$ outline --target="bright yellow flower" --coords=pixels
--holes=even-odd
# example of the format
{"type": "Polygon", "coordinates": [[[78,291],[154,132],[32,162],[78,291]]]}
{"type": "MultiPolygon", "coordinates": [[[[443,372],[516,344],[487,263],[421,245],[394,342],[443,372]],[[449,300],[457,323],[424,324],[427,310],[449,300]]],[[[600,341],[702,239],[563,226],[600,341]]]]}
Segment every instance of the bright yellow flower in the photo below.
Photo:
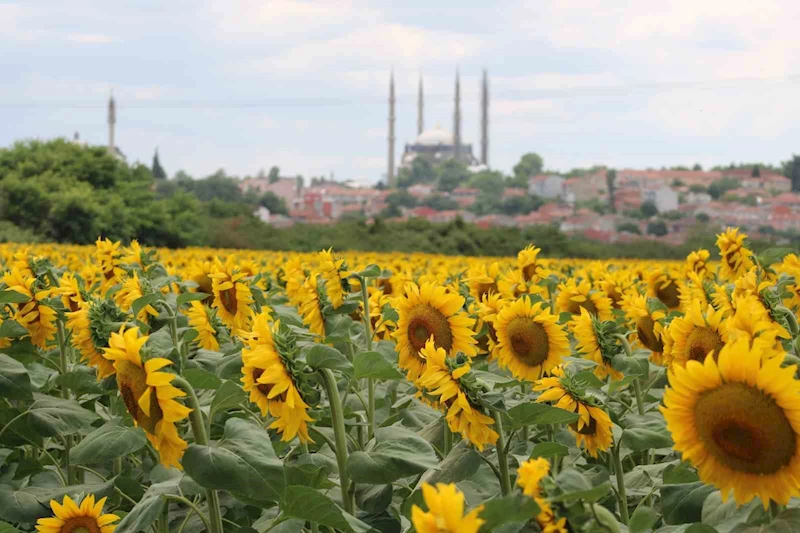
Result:
{"type": "Polygon", "coordinates": [[[216,338],[217,332],[212,323],[211,314],[214,312],[199,301],[192,301],[189,309],[186,313],[190,327],[197,331],[198,335],[193,341],[205,350],[218,351],[219,347],[219,343],[216,338]]]}
{"type": "Polygon", "coordinates": [[[556,302],[556,306],[560,313],[569,313],[573,315],[579,314],[580,309],[584,308],[590,313],[596,316],[602,321],[610,320],[613,318],[612,311],[612,300],[601,291],[593,290],[590,281],[586,280],[577,282],[573,277],[558,285],[558,294],[556,302]]]}
{"type": "Polygon", "coordinates": [[[744,240],[747,236],[743,233],[739,233],[739,228],[727,228],[726,231],[718,235],[716,243],[719,249],[721,258],[720,267],[720,274],[722,278],[732,282],[751,269],[754,265],[752,258],[752,252],[745,247],[744,240]]]}
{"type": "Polygon", "coordinates": [[[670,341],[665,343],[664,360],[671,364],[685,365],[688,360],[704,361],[708,354],[713,353],[717,358],[728,337],[728,323],[724,320],[722,311],[715,311],[712,305],[708,305],[704,313],[698,301],[696,302],[685,315],[673,319],[664,334],[664,338],[670,341]]]}
{"type": "Polygon", "coordinates": [[[763,359],[762,354],[750,347],[746,339],[742,338],[723,347],[717,360],[710,354],[703,363],[689,360],[685,367],[675,366],[669,371],[669,385],[664,396],[664,405],[661,409],[674,442],[674,448],[696,467],[701,480],[719,488],[724,502],[732,493],[736,503],[742,505],[759,496],[766,509],[770,500],[786,505],[792,497],[800,495],[798,480],[800,476],[800,384],[795,378],[796,366],[781,368],[781,358],[763,359]]]}
{"type": "Polygon", "coordinates": [[[543,496],[540,485],[541,480],[549,474],[550,465],[546,459],[540,458],[535,459],[531,459],[521,464],[518,470],[517,484],[523,489],[523,493],[535,500],[540,509],[539,513],[536,518],[538,524],[543,533],[567,533],[566,524],[566,518],[556,519],[556,518],[548,501],[543,496]]]}
{"type": "Polygon", "coordinates": [[[113,533],[117,527],[112,523],[119,520],[119,517],[113,514],[103,514],[103,507],[106,501],[105,497],[95,503],[95,496],[91,494],[84,497],[79,505],[68,496],[64,496],[62,504],[55,500],[50,500],[50,506],[53,512],[54,517],[40,518],[37,522],[36,531],[40,533],[113,533]]]}
{"type": "Polygon", "coordinates": [[[342,275],[342,271],[344,263],[344,259],[334,257],[331,249],[321,251],[318,255],[320,263],[319,264],[320,277],[325,281],[326,292],[331,304],[334,309],[338,309],[344,302],[345,295],[342,285],[345,281],[342,275]]]}
{"type": "Polygon", "coordinates": [[[251,290],[246,281],[246,274],[240,271],[233,260],[229,260],[224,264],[217,262],[215,271],[211,274],[214,299],[212,307],[216,308],[220,319],[231,331],[232,335],[240,335],[248,330],[253,312],[250,306],[254,301],[251,290]]]}
{"type": "Polygon", "coordinates": [[[590,314],[586,309],[580,308],[580,316],[572,320],[570,324],[574,336],[576,341],[576,349],[580,352],[584,353],[586,358],[593,361],[598,364],[594,369],[594,373],[599,379],[603,380],[610,375],[612,380],[619,380],[623,378],[624,374],[614,369],[605,357],[613,354],[603,354],[601,347],[601,340],[599,337],[597,319],[590,314]]]}
{"type": "Polygon", "coordinates": [[[422,488],[423,498],[428,509],[427,513],[418,506],[413,504],[412,511],[412,522],[415,529],[418,533],[477,533],[481,526],[486,522],[478,517],[483,508],[483,504],[477,507],[464,516],[464,508],[465,502],[463,494],[456,488],[455,484],[448,484],[438,483],[435,487],[427,483],[423,483],[422,488]]]}

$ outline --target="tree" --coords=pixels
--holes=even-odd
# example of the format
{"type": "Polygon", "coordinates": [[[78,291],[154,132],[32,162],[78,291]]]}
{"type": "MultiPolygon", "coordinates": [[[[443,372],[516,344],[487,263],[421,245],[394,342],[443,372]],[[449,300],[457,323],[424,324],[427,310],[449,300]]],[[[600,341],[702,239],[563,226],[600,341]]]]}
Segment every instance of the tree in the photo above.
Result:
{"type": "Polygon", "coordinates": [[[760,172],[760,167],[757,165],[755,165],[752,170],[751,177],[760,177],[761,173],[760,172]]]}
{"type": "Polygon", "coordinates": [[[451,191],[466,182],[469,178],[470,174],[466,166],[456,159],[450,159],[443,162],[437,169],[437,189],[441,191],[451,191]]]}
{"type": "Polygon", "coordinates": [[[800,156],[794,155],[793,156],[792,160],[784,164],[784,174],[791,179],[791,192],[800,192],[800,156]]]}
{"type": "Polygon", "coordinates": [[[387,217],[396,217],[402,214],[401,208],[412,208],[417,206],[417,199],[405,190],[401,189],[393,192],[386,196],[385,200],[387,207],[384,211],[383,215],[387,217]]]}
{"type": "Polygon", "coordinates": [[[524,215],[537,210],[544,204],[543,200],[537,196],[526,196],[512,196],[504,199],[499,212],[508,215],[524,215]]]}
{"type": "Polygon", "coordinates": [[[413,161],[410,167],[402,167],[398,173],[397,180],[397,187],[405,189],[416,184],[425,183],[432,183],[437,179],[437,174],[431,162],[427,159],[423,157],[416,157],[413,161]]]}
{"type": "Polygon", "coordinates": [[[423,199],[420,204],[438,211],[454,210],[459,208],[459,204],[454,200],[443,195],[439,194],[434,194],[423,199]]]}
{"type": "Polygon", "coordinates": [[[702,171],[703,169],[701,164],[697,163],[696,162],[692,168],[693,171],[702,171]]]}
{"type": "Polygon", "coordinates": [[[722,178],[717,180],[712,181],[708,188],[708,192],[715,200],[724,196],[727,191],[739,188],[740,184],[739,180],[732,178],[722,178]]]}
{"type": "Polygon", "coordinates": [[[698,184],[693,184],[689,186],[689,191],[693,193],[706,193],[707,191],[706,187],[702,185],[698,184]]]}
{"type": "Polygon", "coordinates": [[[653,216],[657,214],[658,212],[657,206],[651,201],[647,201],[642,203],[640,207],[640,211],[644,217],[648,218],[653,216]]]}
{"type": "Polygon", "coordinates": [[[271,214],[277,214],[288,215],[288,211],[285,200],[274,193],[270,191],[266,191],[258,200],[258,204],[268,209],[271,214]]]}
{"type": "Polygon", "coordinates": [[[710,218],[708,214],[706,213],[701,212],[696,215],[695,218],[697,221],[704,224],[709,222],[710,218]]]}
{"type": "Polygon", "coordinates": [[[658,237],[667,235],[668,231],[666,224],[662,221],[653,221],[647,224],[647,234],[651,235],[660,236],[658,237]]]}
{"type": "Polygon", "coordinates": [[[156,180],[165,180],[168,178],[167,174],[163,168],[160,163],[158,151],[156,148],[153,159],[151,171],[153,176],[156,180]]]}
{"type": "Polygon", "coordinates": [[[270,170],[268,175],[269,183],[274,183],[278,181],[280,176],[280,172],[279,167],[275,166],[273,166],[270,170]]]}
{"type": "Polygon", "coordinates": [[[617,232],[625,232],[640,235],[641,233],[639,226],[631,222],[625,222],[617,225],[617,232]]]}
{"type": "Polygon", "coordinates": [[[484,170],[472,175],[468,181],[468,186],[472,188],[477,188],[483,193],[492,193],[499,194],[505,189],[505,178],[502,173],[497,171],[484,170]]]}
{"type": "Polygon", "coordinates": [[[609,169],[606,173],[606,182],[608,191],[609,201],[609,207],[612,213],[616,213],[615,194],[616,189],[615,185],[616,177],[617,177],[615,169],[609,169]]]}
{"type": "Polygon", "coordinates": [[[531,177],[541,173],[544,167],[544,162],[541,156],[535,153],[530,152],[523,155],[518,163],[513,168],[514,176],[512,181],[515,185],[522,186],[527,186],[528,180],[531,177]]]}

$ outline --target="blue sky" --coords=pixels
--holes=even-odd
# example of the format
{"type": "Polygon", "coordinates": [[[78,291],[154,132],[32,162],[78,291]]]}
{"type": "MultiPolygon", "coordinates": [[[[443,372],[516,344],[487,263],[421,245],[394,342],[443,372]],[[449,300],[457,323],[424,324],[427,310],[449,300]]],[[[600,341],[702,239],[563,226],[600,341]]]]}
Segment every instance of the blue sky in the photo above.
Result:
{"type": "Polygon", "coordinates": [[[701,163],[705,166],[740,161],[779,162],[800,151],[800,47],[800,4],[791,0],[630,2],[583,0],[512,2],[436,2],[411,0],[392,2],[266,0],[259,2],[229,0],[152,2],[25,1],[0,2],[0,146],[18,139],[70,136],[77,130],[89,143],[106,143],[105,104],[112,88],[118,103],[117,143],[131,160],[149,163],[156,145],[169,174],[181,168],[198,177],[222,169],[239,176],[277,165],[287,175],[335,174],[336,178],[373,183],[385,173],[388,76],[393,68],[397,82],[397,153],[416,133],[416,87],[420,73],[425,77],[427,126],[452,127],[454,72],[461,69],[463,136],[477,148],[479,125],[479,84],[482,67],[489,70],[492,95],[490,117],[490,165],[508,173],[523,152],[541,153],[548,168],[563,170],[594,164],[635,167],[701,163]]]}

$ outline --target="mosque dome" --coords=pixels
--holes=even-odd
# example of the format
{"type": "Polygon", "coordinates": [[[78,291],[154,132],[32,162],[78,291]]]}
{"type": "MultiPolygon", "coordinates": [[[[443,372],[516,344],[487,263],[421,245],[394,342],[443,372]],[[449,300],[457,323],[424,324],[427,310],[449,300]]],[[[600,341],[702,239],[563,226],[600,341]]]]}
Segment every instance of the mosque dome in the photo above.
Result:
{"type": "Polygon", "coordinates": [[[454,143],[454,138],[453,134],[442,129],[438,126],[434,129],[425,131],[418,135],[415,141],[415,144],[426,146],[453,145],[454,143]]]}

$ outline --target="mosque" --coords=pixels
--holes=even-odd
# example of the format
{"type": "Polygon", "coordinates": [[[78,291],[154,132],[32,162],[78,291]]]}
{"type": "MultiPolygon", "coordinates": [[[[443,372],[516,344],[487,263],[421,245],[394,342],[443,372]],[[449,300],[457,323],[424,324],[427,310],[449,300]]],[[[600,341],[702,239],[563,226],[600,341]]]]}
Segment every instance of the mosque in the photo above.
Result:
{"type": "MultiPolygon", "coordinates": [[[[404,152],[400,163],[400,167],[409,167],[415,159],[422,157],[436,164],[450,159],[458,159],[473,171],[488,168],[488,113],[489,101],[487,72],[484,68],[481,86],[481,141],[479,157],[474,154],[472,145],[463,141],[461,127],[460,90],[459,74],[456,72],[453,123],[453,132],[446,131],[438,125],[432,129],[424,130],[424,97],[423,82],[421,77],[419,83],[417,109],[417,136],[413,142],[405,144],[404,152]]],[[[395,94],[393,74],[390,78],[389,97],[389,117],[387,179],[387,185],[393,188],[395,175],[395,94]]]]}

